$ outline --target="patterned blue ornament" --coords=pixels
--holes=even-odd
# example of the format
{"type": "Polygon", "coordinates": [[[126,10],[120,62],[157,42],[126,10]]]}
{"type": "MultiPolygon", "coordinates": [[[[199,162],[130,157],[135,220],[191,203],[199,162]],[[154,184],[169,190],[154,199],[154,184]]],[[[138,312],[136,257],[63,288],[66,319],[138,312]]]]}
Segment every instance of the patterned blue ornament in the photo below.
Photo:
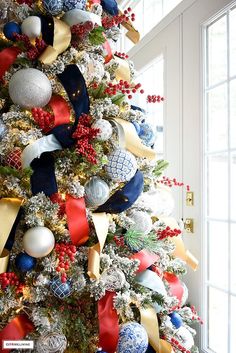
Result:
{"type": "Polygon", "coordinates": [[[87,0],[64,0],[64,5],[63,9],[65,12],[71,10],[76,9],[85,10],[86,8],[86,4],[87,0]]]}
{"type": "Polygon", "coordinates": [[[59,14],[63,11],[63,0],[43,0],[43,6],[46,11],[50,14],[54,16],[58,15],[59,14]]]}
{"type": "Polygon", "coordinates": [[[139,123],[138,123],[135,121],[132,122],[132,123],[134,126],[138,135],[139,135],[141,129],[139,123]]]}
{"type": "Polygon", "coordinates": [[[100,178],[96,176],[90,179],[85,185],[85,196],[86,204],[91,207],[97,207],[101,205],[106,202],[109,197],[109,188],[106,182],[104,181],[100,178]]]}
{"type": "Polygon", "coordinates": [[[15,260],[15,264],[18,270],[23,271],[21,272],[26,272],[32,270],[35,266],[37,262],[36,258],[32,257],[31,256],[23,252],[18,254],[15,260]]]}
{"type": "Polygon", "coordinates": [[[15,34],[13,33],[21,34],[21,28],[19,24],[15,22],[9,22],[5,24],[3,28],[3,32],[6,38],[10,40],[15,41],[13,34],[15,34]]]}
{"type": "Polygon", "coordinates": [[[60,299],[63,299],[69,296],[72,292],[71,282],[68,280],[67,282],[63,283],[61,282],[61,278],[60,278],[57,276],[53,278],[50,285],[50,288],[53,294],[60,299]]]}
{"type": "Polygon", "coordinates": [[[135,175],[137,168],[137,162],[134,156],[129,152],[123,149],[119,148],[109,155],[108,159],[108,163],[106,167],[107,172],[111,179],[118,182],[123,182],[128,181],[135,175]]]}
{"type": "Polygon", "coordinates": [[[143,326],[136,322],[130,322],[132,323],[127,323],[121,326],[119,334],[119,339],[118,344],[117,353],[145,353],[148,347],[148,336],[146,331],[143,326]]]}
{"type": "Polygon", "coordinates": [[[177,329],[179,329],[183,324],[182,318],[181,317],[178,313],[174,311],[174,312],[169,315],[172,323],[176,328],[177,329]]]}
{"type": "Polygon", "coordinates": [[[152,127],[148,124],[146,123],[142,123],[140,126],[140,128],[139,137],[143,140],[144,144],[148,146],[152,146],[155,141],[155,139],[156,137],[152,127]]]}
{"type": "Polygon", "coordinates": [[[0,141],[1,141],[7,132],[7,128],[5,124],[0,120],[0,141]]]}

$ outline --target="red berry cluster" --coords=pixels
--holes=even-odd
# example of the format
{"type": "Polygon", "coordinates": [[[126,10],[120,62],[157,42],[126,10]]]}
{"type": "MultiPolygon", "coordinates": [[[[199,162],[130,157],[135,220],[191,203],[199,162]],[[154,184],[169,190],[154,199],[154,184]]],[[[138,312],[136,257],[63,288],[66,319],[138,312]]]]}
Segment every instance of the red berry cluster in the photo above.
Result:
{"type": "Polygon", "coordinates": [[[62,197],[60,193],[55,193],[50,196],[50,201],[51,199],[52,203],[57,203],[59,205],[59,209],[58,214],[59,216],[63,217],[66,211],[66,207],[65,202],[62,197]]]}
{"type": "Polygon", "coordinates": [[[171,179],[165,176],[163,176],[162,180],[159,181],[160,183],[165,185],[169,187],[175,186],[179,186],[181,187],[185,184],[182,182],[177,182],[176,178],[171,179]]]}
{"type": "Polygon", "coordinates": [[[115,55],[123,59],[128,59],[129,57],[126,53],[118,52],[116,50],[115,55]]]}
{"type": "Polygon", "coordinates": [[[2,289],[6,289],[9,286],[14,286],[18,287],[20,284],[19,280],[17,276],[14,272],[7,272],[9,273],[4,273],[0,274],[0,284],[2,289]]]}
{"type": "Polygon", "coordinates": [[[135,94],[136,93],[140,92],[142,95],[144,92],[143,88],[139,91],[141,84],[139,83],[134,86],[131,86],[127,81],[121,80],[120,80],[118,84],[114,84],[110,82],[104,92],[106,94],[109,96],[111,96],[116,95],[118,91],[124,94],[126,94],[128,95],[128,99],[132,99],[132,97],[133,97],[131,93],[135,94]]]}
{"type": "Polygon", "coordinates": [[[75,261],[76,246],[68,244],[60,243],[62,244],[56,244],[55,248],[56,254],[57,252],[59,262],[57,268],[56,266],[56,271],[61,274],[61,279],[62,283],[65,283],[67,279],[67,275],[66,272],[70,269],[71,263],[75,261]]]}
{"type": "Polygon", "coordinates": [[[25,48],[25,50],[27,53],[27,55],[28,59],[33,60],[35,60],[40,56],[47,46],[45,42],[42,39],[38,38],[35,39],[35,45],[32,44],[28,36],[24,34],[23,35],[15,33],[14,36],[15,40],[18,42],[22,42],[25,48]]]}
{"type": "Polygon", "coordinates": [[[21,4],[25,4],[29,6],[31,6],[33,4],[33,0],[17,0],[17,3],[21,5],[21,4]]]}
{"type": "Polygon", "coordinates": [[[179,229],[171,229],[168,225],[166,228],[162,230],[158,230],[157,233],[158,240],[162,240],[168,238],[168,237],[172,237],[177,236],[181,234],[181,230],[179,229]]]}
{"type": "Polygon", "coordinates": [[[117,246],[124,247],[125,245],[124,237],[114,236],[114,238],[113,238],[117,246]]]}
{"type": "Polygon", "coordinates": [[[75,35],[81,40],[82,40],[87,37],[89,33],[93,30],[94,26],[92,21],[86,21],[86,22],[74,25],[71,28],[71,33],[75,35]]]}
{"type": "Polygon", "coordinates": [[[171,342],[170,342],[173,347],[184,353],[191,353],[190,350],[189,350],[184,347],[183,346],[179,341],[173,338],[171,338],[171,342]]]}
{"type": "Polygon", "coordinates": [[[91,146],[90,140],[94,139],[100,131],[100,129],[95,129],[91,127],[91,119],[92,119],[89,115],[83,114],[82,115],[79,120],[79,123],[75,131],[72,136],[73,138],[77,140],[76,152],[82,155],[87,158],[88,161],[93,164],[97,164],[96,156],[96,152],[92,145],[91,146]]]}
{"type": "Polygon", "coordinates": [[[203,323],[202,319],[198,316],[195,306],[191,305],[193,306],[190,307],[193,314],[192,319],[193,320],[197,320],[200,324],[204,324],[203,323]]]}
{"type": "Polygon", "coordinates": [[[124,11],[124,14],[119,14],[115,16],[111,17],[112,16],[107,16],[103,17],[102,22],[102,26],[106,29],[108,29],[118,25],[124,22],[129,22],[129,20],[134,21],[135,21],[135,14],[130,12],[132,12],[132,9],[129,7],[128,9],[124,11]]]}
{"type": "Polygon", "coordinates": [[[35,121],[39,126],[46,134],[48,132],[53,128],[54,124],[54,116],[50,113],[46,111],[45,111],[41,108],[35,108],[37,107],[31,109],[31,111],[35,121]]]}
{"type": "Polygon", "coordinates": [[[162,97],[159,95],[148,95],[147,98],[147,103],[161,103],[159,102],[164,101],[164,97],[162,97]]]}

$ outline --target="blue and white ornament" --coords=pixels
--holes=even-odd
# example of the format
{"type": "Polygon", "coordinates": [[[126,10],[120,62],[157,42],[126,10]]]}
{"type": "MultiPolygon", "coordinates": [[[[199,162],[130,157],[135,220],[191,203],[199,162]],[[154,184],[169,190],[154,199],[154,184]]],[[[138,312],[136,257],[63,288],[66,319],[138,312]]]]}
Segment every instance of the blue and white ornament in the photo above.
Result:
{"type": "Polygon", "coordinates": [[[15,40],[14,37],[14,33],[21,34],[21,28],[19,24],[15,22],[12,21],[5,24],[3,28],[3,32],[6,38],[13,41],[15,40]]]}
{"type": "Polygon", "coordinates": [[[108,163],[106,167],[106,170],[108,174],[111,179],[118,182],[122,182],[129,181],[135,174],[137,170],[137,163],[136,159],[133,154],[123,149],[119,148],[113,152],[109,155],[108,159],[108,163]]]}
{"type": "Polygon", "coordinates": [[[100,177],[94,176],[85,184],[85,200],[87,205],[91,207],[97,207],[101,205],[106,202],[106,201],[109,197],[109,188],[106,182],[101,179],[100,177]]]}
{"type": "Polygon", "coordinates": [[[5,124],[0,120],[0,142],[6,134],[7,132],[7,128],[5,124]]]}
{"type": "Polygon", "coordinates": [[[21,252],[16,256],[15,263],[17,269],[23,272],[31,271],[36,265],[37,262],[36,258],[33,257],[25,253],[21,252]]]}
{"type": "Polygon", "coordinates": [[[174,326],[178,329],[183,325],[183,322],[181,317],[178,313],[174,311],[174,313],[173,311],[170,315],[169,313],[170,319],[171,321],[174,326]]]}
{"type": "Polygon", "coordinates": [[[101,141],[107,141],[112,135],[112,125],[107,120],[103,119],[98,119],[92,126],[92,128],[98,129],[101,131],[97,134],[96,138],[101,141]]]}
{"type": "Polygon", "coordinates": [[[85,10],[86,6],[86,4],[87,0],[64,0],[64,4],[63,9],[65,12],[71,10],[76,9],[85,10]]]}
{"type": "Polygon", "coordinates": [[[146,146],[152,146],[155,141],[156,137],[153,129],[150,124],[146,123],[142,123],[141,125],[140,123],[140,130],[138,134],[139,136],[143,141],[146,146]]]}
{"type": "Polygon", "coordinates": [[[118,345],[117,349],[117,353],[145,353],[148,347],[148,336],[146,331],[143,326],[136,322],[130,322],[132,323],[127,323],[121,326],[120,328],[118,345]]]}
{"type": "Polygon", "coordinates": [[[43,6],[46,11],[50,14],[54,16],[58,15],[59,14],[63,11],[63,0],[43,0],[43,6]]]}
{"type": "Polygon", "coordinates": [[[134,126],[138,135],[139,135],[141,129],[139,123],[135,121],[132,121],[132,123],[134,126]]]}
{"type": "Polygon", "coordinates": [[[57,276],[53,278],[50,285],[50,289],[54,295],[55,296],[60,299],[63,299],[67,297],[72,293],[72,289],[71,282],[68,280],[64,283],[61,282],[61,278],[57,276]]]}

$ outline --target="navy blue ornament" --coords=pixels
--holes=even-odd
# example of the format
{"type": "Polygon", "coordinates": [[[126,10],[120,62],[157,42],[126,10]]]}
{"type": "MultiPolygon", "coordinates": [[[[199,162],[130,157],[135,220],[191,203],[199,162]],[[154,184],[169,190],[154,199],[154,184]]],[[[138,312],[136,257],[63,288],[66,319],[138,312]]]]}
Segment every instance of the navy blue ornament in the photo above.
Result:
{"type": "Polygon", "coordinates": [[[63,299],[67,297],[72,293],[72,288],[71,283],[68,279],[68,281],[64,283],[61,282],[61,278],[57,276],[52,279],[50,287],[51,290],[54,295],[55,296],[60,299],[63,299]]]}
{"type": "Polygon", "coordinates": [[[14,33],[21,34],[21,28],[19,24],[15,22],[9,22],[5,24],[3,28],[3,32],[6,38],[10,40],[15,41],[14,37],[14,33]]]}
{"type": "Polygon", "coordinates": [[[15,264],[18,270],[22,271],[23,272],[31,271],[36,265],[37,261],[36,258],[33,257],[23,252],[18,254],[15,260],[15,264]]]}
{"type": "Polygon", "coordinates": [[[183,324],[183,322],[181,317],[178,313],[174,311],[174,312],[169,315],[172,323],[178,330],[183,324]]]}
{"type": "Polygon", "coordinates": [[[118,15],[119,12],[117,2],[116,0],[102,0],[101,3],[103,10],[110,14],[111,16],[115,16],[118,15]]]}
{"type": "Polygon", "coordinates": [[[64,5],[63,9],[65,12],[68,11],[75,9],[85,10],[86,6],[86,4],[87,0],[64,0],[64,5]]]}
{"type": "Polygon", "coordinates": [[[63,8],[63,0],[43,0],[43,6],[46,11],[50,14],[54,16],[60,14],[62,12],[63,8]]]}

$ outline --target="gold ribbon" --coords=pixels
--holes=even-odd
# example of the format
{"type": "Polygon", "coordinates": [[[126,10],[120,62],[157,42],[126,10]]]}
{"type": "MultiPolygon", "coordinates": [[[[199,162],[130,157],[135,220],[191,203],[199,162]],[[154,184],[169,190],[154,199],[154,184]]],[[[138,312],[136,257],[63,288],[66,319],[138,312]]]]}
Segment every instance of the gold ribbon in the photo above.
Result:
{"type": "Polygon", "coordinates": [[[87,272],[90,278],[98,280],[100,276],[100,256],[104,246],[108,232],[109,224],[109,217],[110,216],[105,213],[93,213],[92,218],[95,228],[98,239],[98,243],[93,246],[89,248],[88,261],[88,272],[87,272]]]}
{"type": "Polygon", "coordinates": [[[121,145],[136,156],[138,157],[147,158],[151,160],[155,159],[157,157],[156,152],[152,149],[148,147],[143,144],[138,136],[134,126],[133,124],[120,118],[116,118],[112,119],[116,124],[118,128],[118,131],[121,145]]]}
{"type": "MultiPolygon", "coordinates": [[[[126,35],[127,37],[128,38],[135,44],[139,42],[140,38],[140,34],[134,27],[131,21],[130,20],[127,22],[122,22],[121,25],[128,30],[127,31],[126,35]]],[[[119,13],[119,15],[121,15],[123,14],[120,10],[119,13]]]]}
{"type": "Polygon", "coordinates": [[[127,81],[129,84],[131,81],[131,77],[129,64],[127,61],[127,60],[122,59],[117,56],[115,56],[115,62],[119,65],[115,72],[115,77],[117,81],[122,80],[127,81]]]}
{"type": "Polygon", "coordinates": [[[9,259],[9,254],[8,250],[4,249],[6,243],[20,208],[23,201],[22,199],[14,198],[2,198],[0,201],[0,273],[4,273],[6,271],[9,259]]]}
{"type": "MultiPolygon", "coordinates": [[[[186,249],[181,235],[180,235],[176,237],[172,237],[171,240],[175,245],[175,249],[173,253],[173,256],[181,259],[187,263],[195,272],[197,268],[199,263],[198,261],[190,251],[186,249]]],[[[162,221],[168,226],[172,229],[180,229],[178,224],[174,218],[170,217],[161,217],[160,220],[162,221]]]]}
{"type": "Polygon", "coordinates": [[[70,27],[64,22],[56,18],[53,18],[54,22],[54,33],[53,46],[48,46],[39,58],[41,62],[47,65],[51,64],[56,60],[58,55],[62,53],[69,47],[71,40],[71,34],[70,27]]]}
{"type": "Polygon", "coordinates": [[[148,335],[150,345],[155,349],[156,353],[172,353],[173,351],[171,344],[164,340],[160,339],[159,334],[159,326],[157,316],[154,308],[150,307],[148,308],[140,308],[141,322],[141,323],[144,327],[148,335]]]}

